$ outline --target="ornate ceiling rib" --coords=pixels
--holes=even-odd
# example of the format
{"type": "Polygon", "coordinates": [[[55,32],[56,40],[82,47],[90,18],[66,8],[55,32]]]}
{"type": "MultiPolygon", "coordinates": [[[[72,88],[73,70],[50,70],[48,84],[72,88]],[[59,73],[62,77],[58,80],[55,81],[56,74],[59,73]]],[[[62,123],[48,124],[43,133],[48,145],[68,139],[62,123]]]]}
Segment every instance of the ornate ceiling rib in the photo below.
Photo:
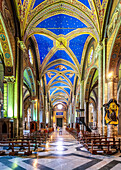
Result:
{"type": "Polygon", "coordinates": [[[70,94],[74,92],[75,86],[77,86],[81,79],[82,73],[82,65],[84,61],[85,56],[88,45],[91,38],[94,38],[97,43],[100,42],[101,36],[101,32],[103,27],[108,0],[103,1],[97,0],[60,0],[39,0],[41,1],[33,0],[25,0],[21,1],[17,0],[15,1],[17,9],[18,17],[20,20],[21,31],[23,40],[26,45],[30,36],[34,41],[36,50],[39,57],[40,79],[44,76],[45,84],[46,91],[48,92],[50,101],[53,106],[58,103],[62,103],[66,106],[68,105],[70,98],[70,94]],[[60,20],[56,18],[60,16],[60,20]]]}

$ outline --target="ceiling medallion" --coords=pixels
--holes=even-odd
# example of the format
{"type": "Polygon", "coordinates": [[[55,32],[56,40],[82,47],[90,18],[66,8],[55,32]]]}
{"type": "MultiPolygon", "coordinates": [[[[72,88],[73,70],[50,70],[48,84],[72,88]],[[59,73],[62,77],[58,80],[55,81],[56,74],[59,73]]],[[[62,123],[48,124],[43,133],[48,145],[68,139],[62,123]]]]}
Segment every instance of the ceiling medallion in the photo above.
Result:
{"type": "Polygon", "coordinates": [[[67,42],[66,38],[62,37],[59,37],[57,41],[56,39],[56,47],[59,48],[65,48],[67,46],[67,42]]]}

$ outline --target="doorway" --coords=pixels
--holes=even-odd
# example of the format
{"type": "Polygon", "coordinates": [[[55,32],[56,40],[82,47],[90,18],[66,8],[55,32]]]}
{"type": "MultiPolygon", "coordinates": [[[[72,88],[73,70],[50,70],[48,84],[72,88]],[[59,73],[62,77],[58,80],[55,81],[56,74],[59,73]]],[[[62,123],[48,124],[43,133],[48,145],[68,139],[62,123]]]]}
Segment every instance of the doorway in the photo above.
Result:
{"type": "Polygon", "coordinates": [[[57,126],[62,127],[62,118],[57,118],[57,126]]]}

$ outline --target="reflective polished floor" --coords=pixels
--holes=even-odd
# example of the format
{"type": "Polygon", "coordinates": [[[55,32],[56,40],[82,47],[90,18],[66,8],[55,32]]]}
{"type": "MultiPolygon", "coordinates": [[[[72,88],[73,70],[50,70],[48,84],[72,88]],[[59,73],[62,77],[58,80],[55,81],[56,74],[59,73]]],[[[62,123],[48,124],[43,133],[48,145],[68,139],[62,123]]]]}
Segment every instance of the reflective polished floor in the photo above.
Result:
{"type": "Polygon", "coordinates": [[[115,170],[120,170],[121,168],[121,153],[117,153],[117,154],[112,156],[94,155],[91,154],[82,147],[73,137],[67,132],[63,129],[62,134],[63,135],[59,135],[59,132],[54,132],[51,137],[49,141],[45,144],[45,149],[40,151],[35,152],[31,157],[27,157],[23,156],[22,157],[16,156],[1,156],[0,159],[0,170],[9,170],[13,169],[20,170],[24,169],[33,170],[39,170],[37,169],[44,170],[54,170],[52,169],[59,170],[73,170],[71,169],[80,170],[86,170],[84,169],[91,170],[97,170],[95,169],[104,170],[110,170],[108,169],[115,170]]]}

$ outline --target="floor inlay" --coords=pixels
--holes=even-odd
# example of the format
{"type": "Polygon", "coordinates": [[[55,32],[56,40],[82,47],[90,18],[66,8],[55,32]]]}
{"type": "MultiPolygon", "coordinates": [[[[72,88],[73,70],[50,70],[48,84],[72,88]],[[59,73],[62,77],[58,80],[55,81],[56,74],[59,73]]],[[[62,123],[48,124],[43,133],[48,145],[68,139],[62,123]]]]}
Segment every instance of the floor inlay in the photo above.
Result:
{"type": "Polygon", "coordinates": [[[31,156],[21,156],[23,157],[15,156],[1,156],[0,159],[0,169],[10,170],[14,169],[18,170],[22,170],[26,169],[31,170],[71,170],[86,170],[84,169],[90,170],[94,170],[98,169],[103,170],[109,170],[109,169],[113,170],[117,170],[121,169],[121,161],[120,152],[116,155],[111,156],[97,155],[93,155],[89,152],[77,141],[67,132],[63,129],[63,135],[59,135],[58,132],[54,132],[51,137],[51,140],[44,144],[44,148],[42,151],[41,148],[34,152],[35,153],[31,156]]]}

